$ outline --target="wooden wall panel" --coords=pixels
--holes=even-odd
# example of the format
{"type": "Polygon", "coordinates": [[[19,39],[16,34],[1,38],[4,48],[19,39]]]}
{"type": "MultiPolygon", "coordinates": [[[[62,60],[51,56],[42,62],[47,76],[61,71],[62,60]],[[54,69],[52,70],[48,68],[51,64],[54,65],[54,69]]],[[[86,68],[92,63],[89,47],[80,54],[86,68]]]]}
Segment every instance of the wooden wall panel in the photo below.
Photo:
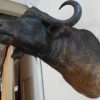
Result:
{"type": "Polygon", "coordinates": [[[4,64],[3,69],[2,82],[2,100],[15,100],[14,87],[14,62],[12,58],[11,59],[11,55],[13,51],[13,47],[11,45],[8,49],[4,64]]]}

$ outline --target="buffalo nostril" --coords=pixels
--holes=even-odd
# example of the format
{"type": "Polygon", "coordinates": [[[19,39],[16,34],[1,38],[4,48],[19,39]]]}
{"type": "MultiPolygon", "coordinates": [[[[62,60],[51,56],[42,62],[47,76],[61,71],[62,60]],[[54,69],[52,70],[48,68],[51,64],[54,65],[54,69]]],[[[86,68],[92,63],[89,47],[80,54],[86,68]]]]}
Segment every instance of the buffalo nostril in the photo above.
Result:
{"type": "Polygon", "coordinates": [[[2,24],[0,24],[0,27],[2,27],[2,24]]]}

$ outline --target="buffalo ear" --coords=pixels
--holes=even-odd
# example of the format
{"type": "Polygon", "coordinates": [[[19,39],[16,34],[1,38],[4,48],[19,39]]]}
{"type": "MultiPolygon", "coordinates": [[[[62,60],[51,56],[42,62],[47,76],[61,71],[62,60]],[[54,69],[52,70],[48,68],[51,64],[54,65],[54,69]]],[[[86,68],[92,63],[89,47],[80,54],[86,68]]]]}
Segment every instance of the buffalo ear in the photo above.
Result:
{"type": "Polygon", "coordinates": [[[41,21],[43,25],[46,29],[47,38],[50,39],[56,39],[61,37],[65,37],[69,35],[71,32],[71,26],[63,24],[58,24],[56,25],[52,23],[49,23],[45,21],[41,21]]]}
{"type": "Polygon", "coordinates": [[[43,21],[43,25],[46,27],[47,33],[49,37],[53,37],[55,34],[61,27],[57,27],[51,24],[45,23],[43,21]]]}
{"type": "Polygon", "coordinates": [[[66,25],[59,26],[57,27],[53,25],[49,25],[47,28],[47,30],[48,36],[49,36],[53,38],[57,38],[69,36],[69,35],[71,32],[71,27],[69,26],[64,26],[66,25]]]}

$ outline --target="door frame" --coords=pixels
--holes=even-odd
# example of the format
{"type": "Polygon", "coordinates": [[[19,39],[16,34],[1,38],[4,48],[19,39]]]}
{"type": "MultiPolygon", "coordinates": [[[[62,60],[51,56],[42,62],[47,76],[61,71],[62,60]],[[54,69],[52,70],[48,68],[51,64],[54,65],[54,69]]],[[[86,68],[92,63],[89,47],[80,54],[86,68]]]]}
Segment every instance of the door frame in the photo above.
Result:
{"type": "MultiPolygon", "coordinates": [[[[35,99],[33,100],[44,100],[44,93],[43,82],[42,69],[40,65],[40,61],[38,58],[36,62],[35,60],[34,57],[29,56],[28,60],[29,59],[30,59],[30,63],[34,65],[34,64],[32,63],[37,62],[37,65],[36,63],[37,66],[32,66],[34,67],[33,70],[34,75],[33,73],[34,80],[34,84],[33,84],[35,88],[34,90],[36,91],[34,91],[35,99]]],[[[28,6],[15,2],[7,0],[0,0],[0,13],[2,13],[14,16],[21,16],[23,13],[24,15],[24,13],[28,8],[28,6]]]]}

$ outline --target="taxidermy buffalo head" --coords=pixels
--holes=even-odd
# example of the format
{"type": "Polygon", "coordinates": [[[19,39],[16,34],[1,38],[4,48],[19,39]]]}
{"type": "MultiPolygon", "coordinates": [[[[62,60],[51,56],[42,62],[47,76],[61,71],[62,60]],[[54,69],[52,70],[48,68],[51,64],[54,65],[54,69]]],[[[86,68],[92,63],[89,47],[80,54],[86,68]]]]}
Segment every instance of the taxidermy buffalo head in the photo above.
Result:
{"type": "Polygon", "coordinates": [[[77,1],[67,1],[63,3],[60,7],[60,10],[63,6],[68,5],[72,5],[74,8],[74,12],[73,16],[69,19],[65,20],[59,20],[54,18],[34,7],[30,8],[26,11],[24,15],[13,21],[4,20],[0,20],[0,26],[1,24],[0,31],[0,43],[8,45],[12,45],[16,47],[16,48],[13,53],[12,57],[15,58],[20,58],[24,53],[38,57],[47,63],[52,67],[62,74],[62,75],[67,82],[76,90],[82,94],[87,96],[91,98],[95,98],[100,96],[100,44],[99,42],[92,33],[87,30],[81,29],[77,29],[73,27],[72,26],[76,24],[79,20],[82,12],[79,3],[75,2],[77,1]]]}

